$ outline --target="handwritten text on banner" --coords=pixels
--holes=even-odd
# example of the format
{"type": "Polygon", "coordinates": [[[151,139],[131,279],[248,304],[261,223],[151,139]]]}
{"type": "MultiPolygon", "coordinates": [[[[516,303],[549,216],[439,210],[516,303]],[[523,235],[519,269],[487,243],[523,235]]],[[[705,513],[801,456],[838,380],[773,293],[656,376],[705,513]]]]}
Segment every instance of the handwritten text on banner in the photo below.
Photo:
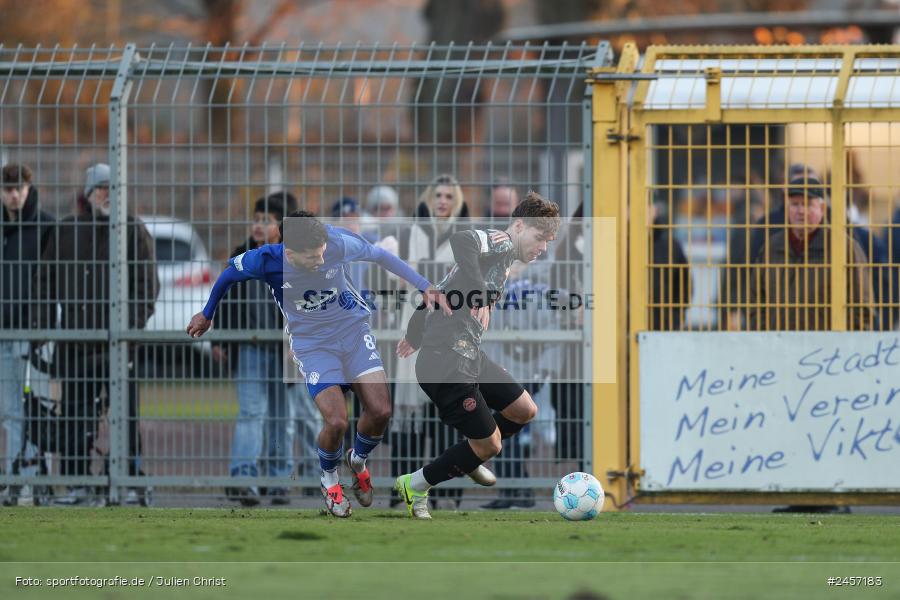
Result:
{"type": "Polygon", "coordinates": [[[900,349],[900,336],[894,333],[809,332],[805,333],[647,333],[639,335],[640,369],[640,412],[642,487],[648,490],[803,490],[900,489],[900,349]]]}

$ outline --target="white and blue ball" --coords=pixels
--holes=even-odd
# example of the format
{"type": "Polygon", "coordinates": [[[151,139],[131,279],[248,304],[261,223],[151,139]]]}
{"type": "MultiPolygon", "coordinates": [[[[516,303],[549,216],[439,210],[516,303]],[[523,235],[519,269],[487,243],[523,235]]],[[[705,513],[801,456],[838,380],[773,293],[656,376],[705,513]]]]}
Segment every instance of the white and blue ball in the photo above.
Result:
{"type": "Polygon", "coordinates": [[[567,475],[558,482],[554,491],[554,504],[561,517],[571,521],[581,521],[593,519],[601,511],[604,500],[604,491],[599,481],[590,474],[582,472],[575,472],[567,475]]]}

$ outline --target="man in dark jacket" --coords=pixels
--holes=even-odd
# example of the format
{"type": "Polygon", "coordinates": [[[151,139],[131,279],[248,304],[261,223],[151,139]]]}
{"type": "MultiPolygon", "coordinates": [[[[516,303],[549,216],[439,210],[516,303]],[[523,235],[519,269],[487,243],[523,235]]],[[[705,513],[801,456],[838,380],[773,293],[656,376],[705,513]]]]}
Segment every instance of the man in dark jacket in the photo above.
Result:
{"type": "MultiPolygon", "coordinates": [[[[729,267],[724,267],[720,281],[719,302],[728,307],[720,312],[720,329],[737,331],[750,327],[743,322],[743,315],[749,312],[747,304],[754,258],[775,246],[774,238],[784,240],[788,216],[786,208],[787,199],[781,199],[777,190],[771,190],[777,206],[766,214],[754,221],[750,227],[735,227],[731,232],[727,260],[729,267]]],[[[874,320],[867,329],[893,329],[890,302],[892,280],[889,254],[885,241],[875,235],[866,227],[848,218],[848,231],[859,248],[864,252],[861,259],[870,273],[872,297],[876,304],[887,306],[876,307],[871,315],[874,320]]],[[[828,186],[813,168],[799,163],[791,165],[788,171],[788,182],[792,181],[801,189],[805,186],[810,186],[828,197],[828,186]]],[[[848,215],[854,212],[852,193],[848,195],[848,215]]],[[[826,203],[824,219],[831,221],[830,208],[826,203]]]]}
{"type": "MultiPolygon", "coordinates": [[[[3,166],[0,176],[2,203],[0,210],[0,232],[2,236],[0,243],[0,315],[3,330],[28,329],[31,319],[30,311],[32,304],[32,282],[34,270],[51,231],[53,218],[39,209],[37,188],[32,184],[32,174],[28,166],[13,164],[3,166]]],[[[23,449],[23,405],[21,401],[23,391],[28,343],[16,340],[0,340],[0,417],[6,436],[4,459],[4,473],[11,474],[14,460],[23,449]]],[[[9,493],[3,496],[3,504],[16,504],[17,489],[10,487],[9,493]]],[[[32,454],[35,448],[28,448],[32,454]]]]}
{"type": "Polygon", "coordinates": [[[682,246],[670,230],[668,218],[660,214],[661,207],[655,203],[650,206],[648,221],[651,225],[650,299],[651,303],[649,328],[653,331],[681,331],[685,313],[691,301],[691,279],[690,266],[682,246]]]}
{"type": "MultiPolygon", "coordinates": [[[[39,301],[36,327],[43,328],[103,330],[110,328],[110,234],[109,165],[99,163],[87,169],[84,193],[79,197],[77,214],[61,221],[44,252],[35,285],[39,301]],[[57,319],[57,303],[62,307],[57,319]]],[[[91,455],[97,435],[99,417],[109,399],[109,348],[107,342],[81,342],[65,341],[57,344],[53,360],[53,372],[62,382],[63,450],[60,462],[61,474],[77,476],[90,475],[91,455]]],[[[142,329],[153,312],[159,289],[153,241],[145,226],[136,218],[129,216],[127,222],[128,329],[142,329]]],[[[135,346],[129,346],[128,415],[129,475],[141,475],[137,385],[134,378],[135,346]]],[[[88,490],[77,486],[60,502],[79,505],[88,495],[88,490]]],[[[137,490],[130,490],[127,502],[138,501],[137,490]]]]}
{"type": "MultiPolygon", "coordinates": [[[[797,176],[789,182],[787,209],[787,225],[769,237],[770,247],[759,248],[753,259],[755,270],[751,272],[747,321],[749,331],[826,331],[831,329],[831,289],[830,230],[827,226],[827,190],[815,176],[797,176]]],[[[875,329],[877,321],[872,301],[873,296],[870,270],[865,252],[853,235],[847,235],[847,326],[852,331],[867,331],[875,329]]]]}

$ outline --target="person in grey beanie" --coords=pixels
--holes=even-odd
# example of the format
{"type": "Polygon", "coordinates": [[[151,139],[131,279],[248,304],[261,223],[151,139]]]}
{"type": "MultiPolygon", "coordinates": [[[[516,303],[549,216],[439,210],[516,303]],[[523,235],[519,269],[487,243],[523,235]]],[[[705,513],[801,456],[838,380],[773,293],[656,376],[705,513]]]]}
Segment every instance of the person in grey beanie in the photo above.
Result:
{"type": "Polygon", "coordinates": [[[111,170],[108,164],[102,163],[97,163],[86,170],[84,193],[85,198],[90,198],[91,194],[98,188],[106,190],[105,199],[106,197],[105,208],[109,211],[108,192],[111,170]]]}
{"type": "MultiPolygon", "coordinates": [[[[36,315],[32,326],[43,329],[73,329],[104,330],[110,327],[110,267],[113,259],[110,255],[110,170],[108,164],[98,163],[86,169],[83,193],[78,194],[76,214],[63,219],[44,250],[35,278],[36,315]],[[57,314],[58,304],[63,309],[57,314]]],[[[59,463],[62,475],[82,476],[91,475],[92,454],[98,431],[100,417],[106,407],[101,399],[110,397],[109,344],[102,342],[65,341],[57,344],[53,353],[52,374],[60,380],[62,388],[61,410],[66,429],[62,437],[64,444],[59,463]]],[[[132,330],[142,329],[154,311],[159,287],[153,239],[141,221],[132,215],[127,215],[128,328],[132,330]]],[[[132,372],[128,382],[128,418],[129,476],[141,475],[140,454],[138,386],[132,372]]],[[[89,500],[90,490],[80,486],[71,489],[68,495],[58,500],[60,504],[80,504],[89,500]]],[[[148,498],[141,490],[132,488],[126,503],[148,503],[148,498]]],[[[129,344],[129,369],[133,371],[137,357],[135,344],[129,344]]]]}

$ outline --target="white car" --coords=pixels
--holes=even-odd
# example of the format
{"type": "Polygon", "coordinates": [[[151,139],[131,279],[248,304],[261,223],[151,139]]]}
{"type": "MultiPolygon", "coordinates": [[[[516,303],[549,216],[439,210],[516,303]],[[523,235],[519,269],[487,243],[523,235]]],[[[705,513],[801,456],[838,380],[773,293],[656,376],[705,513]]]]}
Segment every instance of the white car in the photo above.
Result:
{"type": "MultiPolygon", "coordinates": [[[[191,317],[201,309],[209,296],[213,283],[212,270],[213,266],[202,240],[190,223],[168,216],[140,216],[141,220],[154,240],[160,291],[153,314],[144,328],[149,331],[174,331],[183,332],[191,317]]],[[[209,342],[198,342],[197,346],[206,355],[212,347],[209,342]]]]}

